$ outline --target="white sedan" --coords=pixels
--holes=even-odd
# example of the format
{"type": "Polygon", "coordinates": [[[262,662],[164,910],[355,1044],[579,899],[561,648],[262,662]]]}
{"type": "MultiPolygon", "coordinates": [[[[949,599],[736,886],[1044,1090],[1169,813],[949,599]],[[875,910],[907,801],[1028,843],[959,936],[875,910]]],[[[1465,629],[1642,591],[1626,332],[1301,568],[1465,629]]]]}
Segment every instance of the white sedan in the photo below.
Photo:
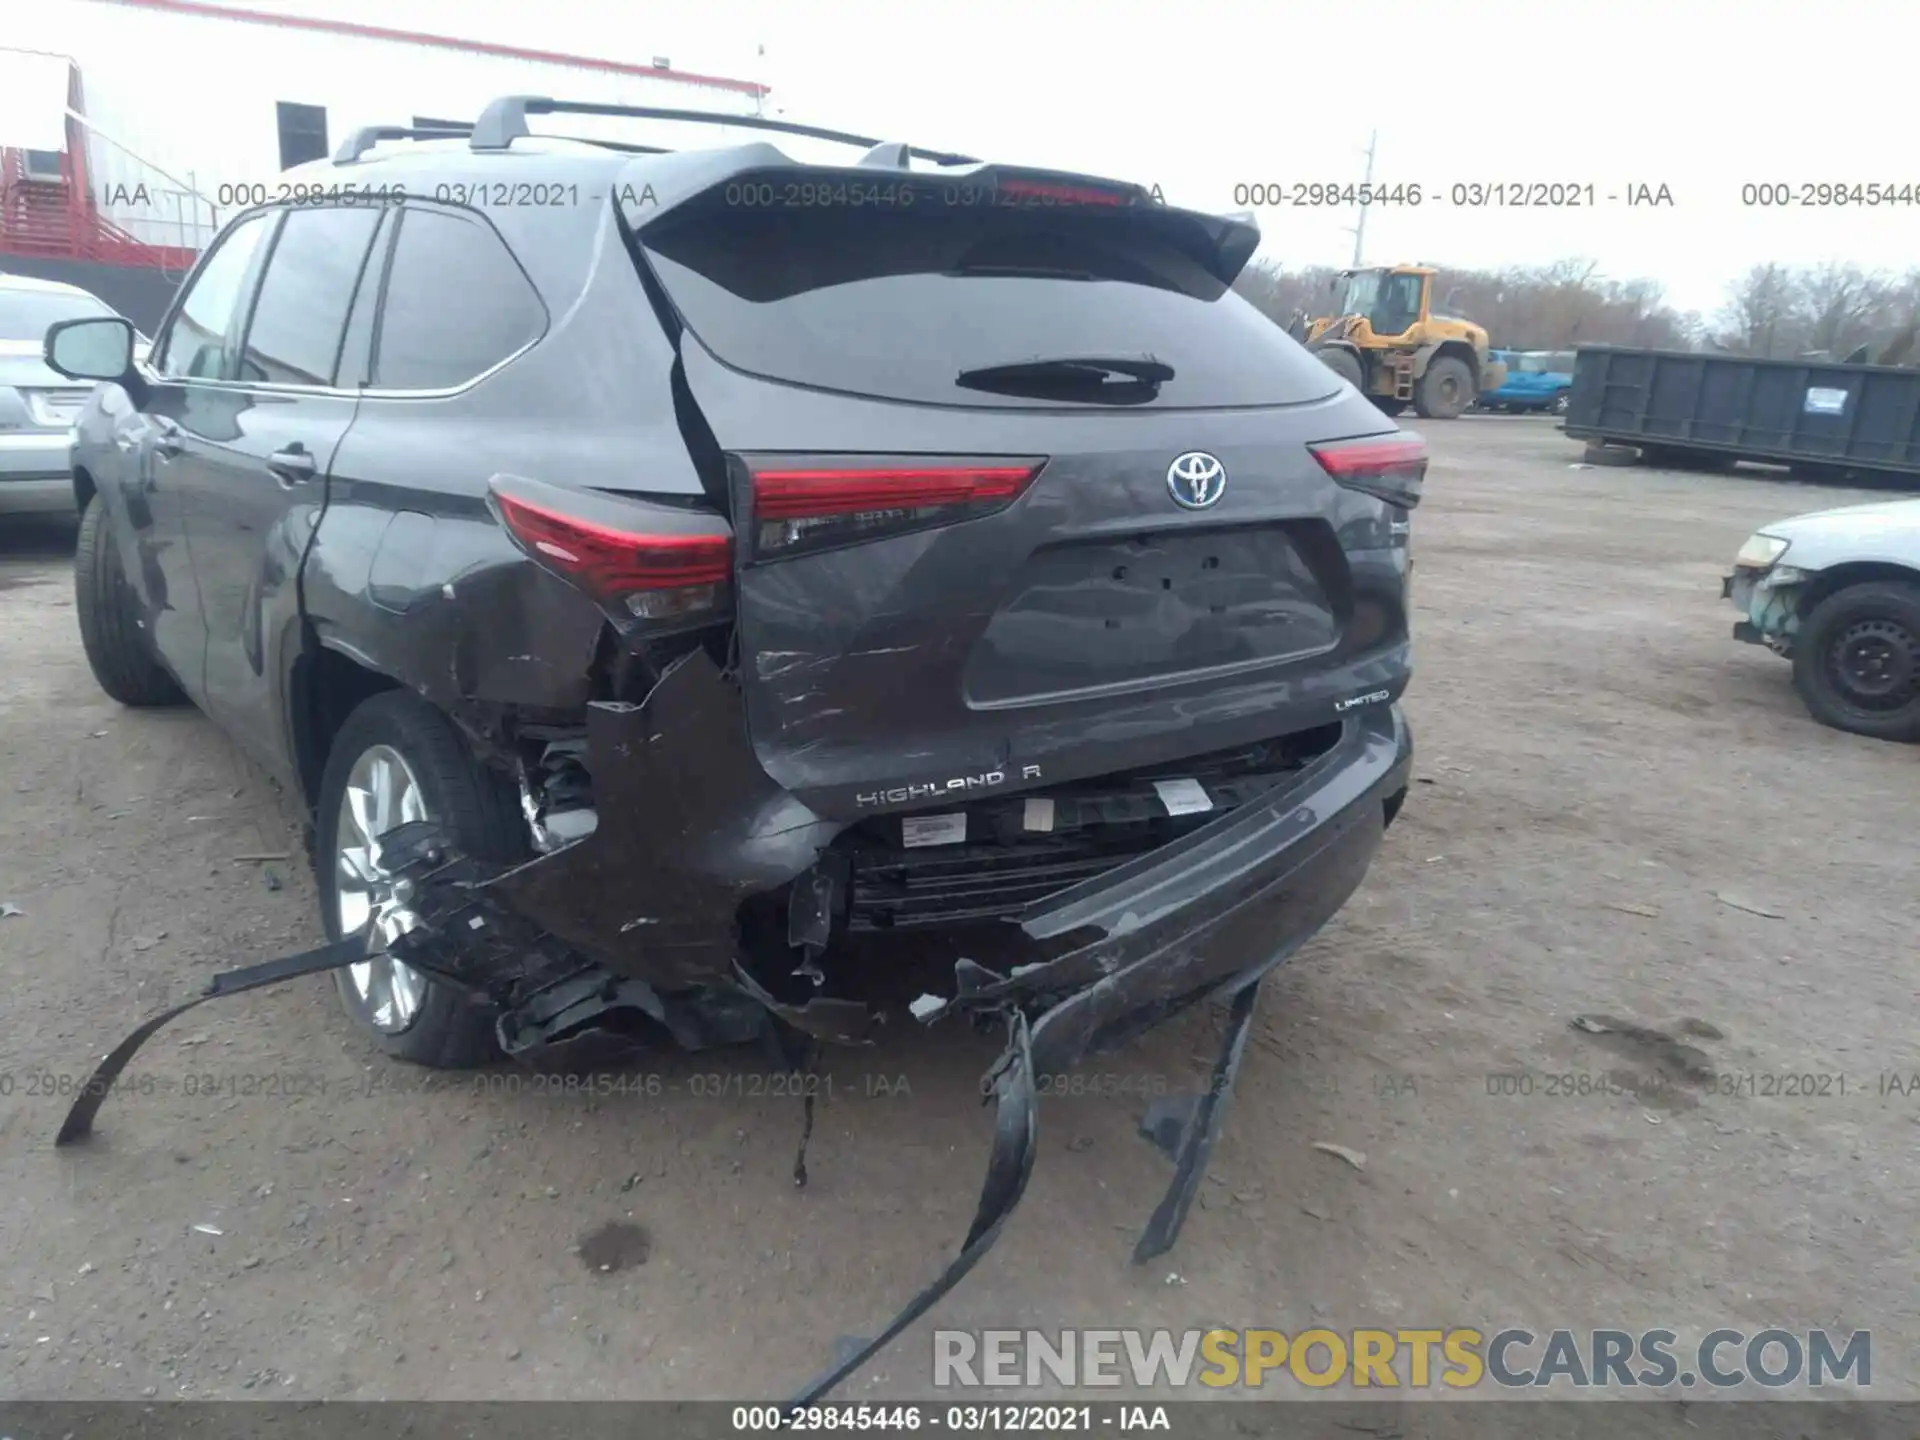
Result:
{"type": "Polygon", "coordinates": [[[1920,498],[1812,512],[1765,525],[1742,545],[1722,592],[1744,616],[1734,627],[1734,638],[1763,645],[1793,661],[1795,686],[1816,720],[1870,738],[1920,742],[1920,498]]]}
{"type": "MultiPolygon", "coordinates": [[[[75,286],[18,275],[0,274],[0,515],[34,512],[74,514],[76,510],[70,458],[70,432],[93,387],[63,378],[45,364],[43,354],[46,331],[61,320],[113,315],[117,312],[93,295],[75,286]]],[[[143,354],[144,337],[139,337],[135,354],[143,354]]]]}

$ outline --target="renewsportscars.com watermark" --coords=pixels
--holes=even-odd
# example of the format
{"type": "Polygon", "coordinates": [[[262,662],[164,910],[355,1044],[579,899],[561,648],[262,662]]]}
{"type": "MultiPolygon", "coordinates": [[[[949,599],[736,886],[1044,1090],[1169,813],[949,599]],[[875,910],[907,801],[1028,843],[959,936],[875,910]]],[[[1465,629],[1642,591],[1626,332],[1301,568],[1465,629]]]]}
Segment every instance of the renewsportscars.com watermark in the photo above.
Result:
{"type": "Polygon", "coordinates": [[[935,1388],[1107,1387],[1324,1388],[1345,1385],[1358,1389],[1500,1388],[1565,1390],[1757,1386],[1767,1390],[1847,1384],[1864,1389],[1871,1385],[1871,1332],[1716,1329],[1689,1345],[1673,1330],[1556,1329],[1541,1335],[1519,1327],[1492,1331],[1457,1327],[1442,1329],[1307,1329],[1292,1334],[1274,1329],[1147,1330],[1129,1329],[934,1331],[933,1340],[935,1388]]]}

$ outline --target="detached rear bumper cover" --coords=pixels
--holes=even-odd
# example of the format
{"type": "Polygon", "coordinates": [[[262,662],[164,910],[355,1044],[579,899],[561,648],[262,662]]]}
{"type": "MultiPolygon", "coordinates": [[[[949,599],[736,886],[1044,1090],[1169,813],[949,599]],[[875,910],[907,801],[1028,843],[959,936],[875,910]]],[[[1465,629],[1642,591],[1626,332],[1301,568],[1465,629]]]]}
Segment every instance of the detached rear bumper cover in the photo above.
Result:
{"type": "MultiPolygon", "coordinates": [[[[1349,712],[1339,741],[1284,784],[1175,841],[1038,903],[1018,919],[1028,937],[1057,946],[1086,938],[1065,955],[1005,977],[963,965],[953,1009],[990,1009],[1075,998],[1036,1022],[1032,1047],[1043,1072],[1072,1064],[1090,1048],[1133,1032],[1258,964],[1286,937],[1310,938],[1356,889],[1379,842],[1384,798],[1407,785],[1413,739],[1399,707],[1380,704],[1349,712]]],[[[801,877],[844,826],[816,815],[765,774],[740,721],[737,691],[698,651],[672,666],[641,705],[594,704],[589,710],[589,747],[600,822],[591,836],[501,875],[487,887],[509,908],[610,967],[666,991],[698,984],[739,984],[802,1030],[832,1041],[858,1040],[871,1018],[857,1002],[819,998],[806,1007],[780,1006],[738,970],[737,914],[742,900],[801,877]]]]}

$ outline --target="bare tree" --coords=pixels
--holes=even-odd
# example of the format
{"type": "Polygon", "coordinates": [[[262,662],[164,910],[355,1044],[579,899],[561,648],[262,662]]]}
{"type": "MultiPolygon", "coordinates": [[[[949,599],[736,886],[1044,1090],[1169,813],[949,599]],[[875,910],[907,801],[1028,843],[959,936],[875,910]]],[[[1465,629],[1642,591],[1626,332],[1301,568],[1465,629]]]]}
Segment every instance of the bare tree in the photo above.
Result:
{"type": "Polygon", "coordinates": [[[1803,347],[1798,343],[1806,327],[1800,322],[1795,281],[1785,267],[1771,262],[1755,266],[1729,289],[1728,300],[1721,314],[1722,344],[1736,352],[1764,358],[1803,347]]]}
{"type": "Polygon", "coordinates": [[[1891,289],[1883,278],[1865,273],[1856,265],[1832,262],[1795,277],[1808,328],[1808,348],[1833,354],[1844,353],[1867,341],[1876,321],[1883,320],[1891,289]]]}

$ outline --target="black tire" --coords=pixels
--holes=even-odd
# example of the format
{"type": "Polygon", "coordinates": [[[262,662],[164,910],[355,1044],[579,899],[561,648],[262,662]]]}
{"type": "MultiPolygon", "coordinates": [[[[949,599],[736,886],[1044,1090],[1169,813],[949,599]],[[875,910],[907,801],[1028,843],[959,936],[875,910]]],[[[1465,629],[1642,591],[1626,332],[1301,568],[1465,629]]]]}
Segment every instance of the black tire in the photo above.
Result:
{"type": "Polygon", "coordinates": [[[1793,641],[1794,684],[1815,719],[1833,728],[1866,737],[1899,742],[1920,742],[1920,584],[1880,581],[1845,587],[1820,601],[1802,623],[1793,641]]]}
{"type": "MultiPolygon", "coordinates": [[[[510,863],[530,854],[525,827],[509,783],[477,762],[466,740],[444,714],[411,692],[394,690],[370,697],[350,714],[333,741],[319,791],[314,855],[323,919],[329,939],[341,938],[339,850],[341,811],[348,780],[360,758],[376,747],[386,747],[400,754],[424,798],[427,815],[441,825],[456,848],[475,858],[510,863]]],[[[499,1057],[494,1010],[428,978],[412,1022],[398,1032],[380,1029],[346,968],[334,973],[341,1004],[385,1053],[401,1060],[434,1068],[461,1069],[483,1065],[499,1057]]]]}
{"type": "Polygon", "coordinates": [[[1464,361],[1454,356],[1442,356],[1432,361],[1416,385],[1414,401],[1416,411],[1423,419],[1456,419],[1474,399],[1476,392],[1472,370],[1464,361]]]}
{"type": "Polygon", "coordinates": [[[1625,468],[1641,463],[1641,453],[1632,447],[1590,441],[1583,450],[1583,462],[1590,465],[1612,468],[1625,468]]]}
{"type": "Polygon", "coordinates": [[[88,502],[80,523],[75,552],[75,603],[83,648],[96,681],[108,696],[126,706],[143,708],[182,704],[187,697],[154,654],[150,635],[139,623],[136,596],[127,580],[102,503],[97,496],[88,502]]]}
{"type": "Polygon", "coordinates": [[[1343,348],[1333,347],[1318,350],[1314,352],[1323,364],[1341,378],[1357,388],[1363,388],[1364,375],[1359,362],[1351,352],[1343,348]]]}

